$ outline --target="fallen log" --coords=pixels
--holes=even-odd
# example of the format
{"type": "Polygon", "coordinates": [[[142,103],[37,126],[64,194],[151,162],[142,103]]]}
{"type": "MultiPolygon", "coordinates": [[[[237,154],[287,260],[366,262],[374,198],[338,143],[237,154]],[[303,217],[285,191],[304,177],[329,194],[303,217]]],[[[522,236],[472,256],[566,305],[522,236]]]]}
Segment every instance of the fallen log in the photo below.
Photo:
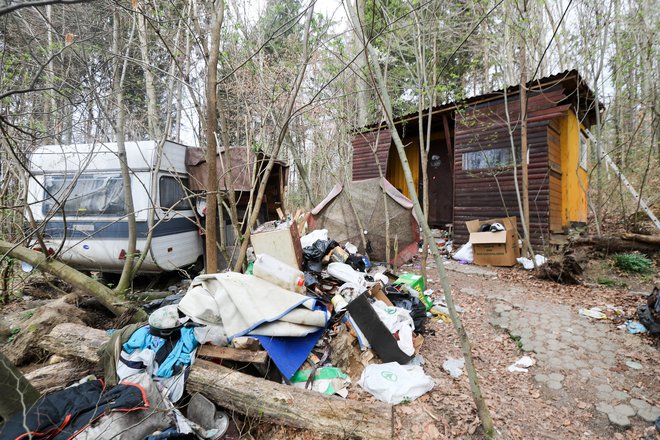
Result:
{"type": "Polygon", "coordinates": [[[46,393],[60,389],[80,379],[85,375],[89,373],[90,369],[83,363],[71,361],[64,361],[55,364],[43,366],[24,375],[31,385],[41,393],[46,393]]]}
{"type": "Polygon", "coordinates": [[[660,236],[656,235],[648,235],[629,233],[624,233],[621,237],[625,240],[640,242],[651,244],[658,246],[660,246],[660,236]]]}
{"type": "Polygon", "coordinates": [[[638,251],[648,255],[652,255],[660,251],[660,245],[656,245],[638,241],[625,240],[621,238],[612,236],[606,237],[589,236],[576,239],[573,243],[574,246],[589,246],[598,251],[605,252],[606,254],[624,252],[638,251]]]}
{"type": "MultiPolygon", "coordinates": [[[[345,438],[391,439],[393,432],[393,411],[391,405],[379,402],[371,403],[343,399],[289,386],[255,377],[202,360],[197,360],[192,368],[186,384],[188,390],[199,392],[219,406],[258,420],[312,431],[320,434],[338,436],[345,438]]],[[[98,362],[97,349],[101,344],[109,339],[105,332],[76,324],[67,323],[58,325],[40,342],[40,346],[52,353],[62,356],[72,356],[92,362],[98,362]]]]}
{"type": "MultiPolygon", "coordinates": [[[[17,259],[28,263],[41,271],[47,272],[59,277],[63,280],[72,285],[78,287],[96,298],[111,312],[116,316],[118,316],[130,309],[122,298],[119,298],[117,293],[88,276],[65,264],[60,261],[52,259],[47,259],[42,253],[0,239],[0,254],[7,254],[17,259]]],[[[143,310],[139,309],[133,312],[132,322],[139,322],[147,319],[147,315],[143,310]]]]}

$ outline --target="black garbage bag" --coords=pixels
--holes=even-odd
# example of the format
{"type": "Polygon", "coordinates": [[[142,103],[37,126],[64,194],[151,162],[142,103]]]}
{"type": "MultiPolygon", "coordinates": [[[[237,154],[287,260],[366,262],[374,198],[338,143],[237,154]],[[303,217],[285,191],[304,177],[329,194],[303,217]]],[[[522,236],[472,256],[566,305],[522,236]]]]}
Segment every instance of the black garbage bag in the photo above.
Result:
{"type": "Polygon", "coordinates": [[[414,323],[416,333],[423,333],[425,330],[425,325],[427,320],[426,307],[422,301],[418,297],[410,295],[406,292],[402,292],[394,286],[391,285],[386,287],[385,293],[389,300],[397,307],[403,308],[409,311],[414,323]]]}
{"type": "Polygon", "coordinates": [[[660,335],[660,290],[658,287],[654,287],[653,292],[648,296],[645,304],[638,306],[637,310],[637,314],[640,321],[646,328],[651,335],[660,335]]]}
{"type": "Polygon", "coordinates": [[[181,293],[173,294],[161,299],[156,299],[152,301],[141,306],[143,310],[150,314],[154,311],[168,305],[178,304],[185,295],[185,292],[181,293]]]}
{"type": "Polygon", "coordinates": [[[322,259],[327,253],[336,247],[339,246],[337,242],[333,240],[317,240],[313,245],[303,248],[303,270],[319,273],[322,271],[322,259]]]}
{"type": "Polygon", "coordinates": [[[346,264],[350,265],[354,270],[362,272],[366,272],[366,265],[364,261],[361,256],[355,255],[349,255],[348,259],[346,260],[346,264]]]}

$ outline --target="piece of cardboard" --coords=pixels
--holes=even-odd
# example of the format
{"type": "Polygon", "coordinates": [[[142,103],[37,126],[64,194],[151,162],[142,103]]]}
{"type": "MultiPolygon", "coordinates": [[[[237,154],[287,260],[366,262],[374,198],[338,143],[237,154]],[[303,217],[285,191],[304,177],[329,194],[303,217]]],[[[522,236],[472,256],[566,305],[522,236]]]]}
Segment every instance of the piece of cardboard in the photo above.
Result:
{"type": "Polygon", "coordinates": [[[382,286],[380,282],[376,282],[372,287],[369,292],[372,297],[376,299],[384,302],[387,306],[391,307],[395,306],[393,304],[385,294],[382,290],[382,286]]]}
{"type": "Polygon", "coordinates": [[[506,218],[499,218],[484,220],[473,220],[465,222],[470,235],[470,241],[472,245],[474,257],[474,264],[485,266],[512,266],[516,264],[516,260],[520,255],[520,251],[518,243],[518,235],[516,225],[516,217],[510,217],[506,218]],[[505,227],[505,231],[489,232],[491,231],[479,232],[482,224],[500,223],[505,227]]]}
{"type": "Polygon", "coordinates": [[[265,253],[293,267],[300,269],[302,266],[302,249],[298,232],[295,222],[288,222],[275,221],[265,223],[253,232],[250,238],[255,254],[265,253]]]}

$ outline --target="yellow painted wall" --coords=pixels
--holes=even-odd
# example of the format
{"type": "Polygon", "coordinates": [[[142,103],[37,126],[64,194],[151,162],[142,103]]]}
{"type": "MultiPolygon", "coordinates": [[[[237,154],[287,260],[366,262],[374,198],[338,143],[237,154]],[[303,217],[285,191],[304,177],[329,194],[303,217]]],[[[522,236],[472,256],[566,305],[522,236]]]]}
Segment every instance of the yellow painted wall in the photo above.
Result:
{"type": "Polygon", "coordinates": [[[579,165],[579,131],[581,126],[575,113],[571,109],[567,114],[561,118],[560,125],[560,131],[562,179],[562,226],[568,226],[570,222],[587,222],[587,201],[588,179],[587,171],[579,165]]]}
{"type": "MultiPolygon", "coordinates": [[[[386,177],[389,182],[407,197],[410,198],[410,194],[408,190],[401,162],[395,146],[392,146],[389,153],[386,177]]],[[[405,148],[407,158],[409,163],[416,189],[419,189],[419,183],[420,155],[418,142],[413,142],[405,148]]]]}

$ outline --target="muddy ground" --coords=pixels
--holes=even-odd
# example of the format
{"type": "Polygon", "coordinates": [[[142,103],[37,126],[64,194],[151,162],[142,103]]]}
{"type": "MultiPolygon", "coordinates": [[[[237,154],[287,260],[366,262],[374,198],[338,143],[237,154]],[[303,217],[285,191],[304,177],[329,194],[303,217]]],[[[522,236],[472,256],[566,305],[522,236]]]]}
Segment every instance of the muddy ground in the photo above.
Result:
{"type": "MultiPolygon", "coordinates": [[[[647,416],[660,407],[660,357],[658,340],[644,335],[633,335],[617,327],[628,318],[635,318],[635,308],[659,281],[656,275],[632,276],[615,271],[608,259],[590,261],[580,286],[566,286],[538,279],[520,268],[483,268],[450,262],[446,264],[456,303],[464,309],[461,318],[469,335],[482,389],[489,406],[496,427],[502,438],[513,439],[622,439],[659,438],[647,416]],[[578,315],[580,308],[605,307],[610,303],[623,311],[623,315],[600,321],[578,315]],[[529,355],[538,362],[525,373],[510,373],[506,368],[523,355],[529,355]],[[615,406],[632,407],[635,412],[628,417],[628,425],[612,423],[615,406]],[[637,405],[645,405],[646,413],[640,413],[637,405]]],[[[462,357],[456,334],[450,322],[430,321],[420,353],[425,360],[424,369],[436,382],[434,389],[415,401],[395,406],[395,438],[410,439],[460,438],[483,438],[466,375],[454,381],[441,367],[445,359],[462,357]]],[[[62,297],[72,290],[63,285],[40,281],[24,287],[27,300],[15,300],[0,309],[3,323],[0,327],[3,353],[11,353],[17,335],[15,329],[34,317],[34,308],[62,297]]],[[[237,424],[231,430],[231,438],[316,438],[312,433],[267,425],[233,416],[237,424]]],[[[87,324],[103,329],[113,327],[113,319],[85,299],[72,302],[74,307],[83,307],[86,313],[77,317],[87,324]]],[[[27,372],[48,359],[47,353],[36,352],[22,367],[27,372]]],[[[369,401],[371,396],[353,383],[348,398],[369,401]]],[[[429,269],[430,287],[438,294],[440,289],[435,268],[431,265],[429,269]]],[[[398,271],[419,272],[419,263],[411,263],[398,271]]]]}

